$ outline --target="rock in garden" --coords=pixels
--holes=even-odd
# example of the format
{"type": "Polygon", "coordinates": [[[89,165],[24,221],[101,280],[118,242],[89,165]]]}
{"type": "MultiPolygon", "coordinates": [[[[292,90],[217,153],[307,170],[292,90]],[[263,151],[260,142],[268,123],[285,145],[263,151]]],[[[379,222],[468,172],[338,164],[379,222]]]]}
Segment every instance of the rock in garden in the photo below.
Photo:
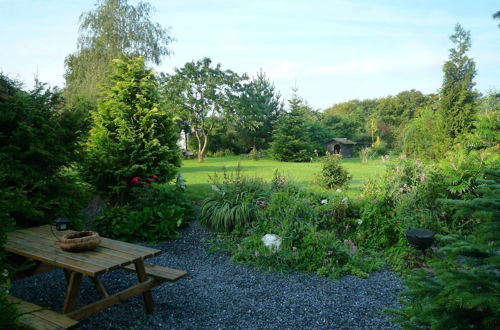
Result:
{"type": "Polygon", "coordinates": [[[262,241],[265,246],[270,248],[273,249],[279,249],[280,246],[282,241],[280,237],[278,235],[274,234],[267,234],[262,237],[262,241]]]}

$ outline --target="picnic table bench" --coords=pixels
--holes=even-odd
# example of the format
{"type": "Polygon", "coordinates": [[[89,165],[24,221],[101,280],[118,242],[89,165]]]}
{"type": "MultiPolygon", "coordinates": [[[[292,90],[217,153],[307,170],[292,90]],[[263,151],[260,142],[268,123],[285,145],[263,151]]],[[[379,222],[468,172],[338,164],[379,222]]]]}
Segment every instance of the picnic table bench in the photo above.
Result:
{"type": "MultiPolygon", "coordinates": [[[[38,227],[17,230],[7,234],[6,251],[34,260],[35,266],[13,275],[14,280],[22,278],[57,268],[63,268],[67,282],[67,292],[61,314],[43,313],[43,319],[51,318],[51,314],[54,321],[60,316],[76,321],[81,320],[108,307],[115,305],[135,295],[142,294],[147,314],[153,312],[154,306],[151,289],[166,281],[173,282],[187,275],[188,272],[144,263],[144,259],[158,255],[163,251],[155,249],[101,237],[102,242],[96,250],[75,253],[61,250],[59,246],[59,238],[72,231],[57,231],[54,226],[46,225],[38,227]],[[110,296],[98,276],[116,269],[123,269],[137,273],[139,283],[110,296]],[[95,302],[77,309],[76,308],[81,282],[83,275],[87,276],[91,279],[102,298],[95,302]]],[[[38,306],[27,303],[17,300],[25,308],[32,309],[38,306]]],[[[31,322],[35,319],[39,319],[40,313],[32,313],[37,317],[24,317],[31,322]]]]}

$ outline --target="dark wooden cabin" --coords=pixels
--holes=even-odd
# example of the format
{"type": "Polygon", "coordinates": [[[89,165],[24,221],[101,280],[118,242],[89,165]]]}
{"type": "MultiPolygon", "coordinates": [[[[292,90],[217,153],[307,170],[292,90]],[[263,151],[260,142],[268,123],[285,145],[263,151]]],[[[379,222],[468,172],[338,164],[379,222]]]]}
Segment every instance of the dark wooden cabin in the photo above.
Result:
{"type": "Polygon", "coordinates": [[[326,151],[332,154],[338,154],[342,155],[343,158],[350,158],[354,157],[354,147],[357,143],[349,140],[346,138],[334,138],[326,143],[326,151]]]}

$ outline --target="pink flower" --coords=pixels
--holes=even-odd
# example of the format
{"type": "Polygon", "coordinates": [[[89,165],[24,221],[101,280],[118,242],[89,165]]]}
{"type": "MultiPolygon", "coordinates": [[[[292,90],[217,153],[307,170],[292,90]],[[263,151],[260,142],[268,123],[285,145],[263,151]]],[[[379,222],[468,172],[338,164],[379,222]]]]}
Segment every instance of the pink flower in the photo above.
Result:
{"type": "Polygon", "coordinates": [[[144,186],[149,187],[150,185],[150,183],[145,183],[144,186]]]}
{"type": "Polygon", "coordinates": [[[149,177],[148,182],[152,183],[150,182],[154,182],[154,178],[150,178],[149,177]]]}
{"type": "Polygon", "coordinates": [[[157,175],[153,175],[152,178],[155,179],[159,177],[157,175]]]}
{"type": "Polygon", "coordinates": [[[138,184],[140,180],[140,178],[139,177],[136,177],[132,178],[131,182],[134,184],[138,184]]]}

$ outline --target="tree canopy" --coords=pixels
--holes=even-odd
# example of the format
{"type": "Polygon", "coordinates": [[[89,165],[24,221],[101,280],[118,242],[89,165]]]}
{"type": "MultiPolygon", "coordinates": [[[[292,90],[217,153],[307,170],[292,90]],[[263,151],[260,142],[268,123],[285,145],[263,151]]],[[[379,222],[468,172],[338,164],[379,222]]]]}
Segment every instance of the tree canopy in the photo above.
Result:
{"type": "Polygon", "coordinates": [[[274,86],[261,70],[255,78],[246,84],[242,85],[242,90],[236,110],[236,129],[239,135],[244,149],[254,148],[259,149],[263,149],[268,147],[272,139],[272,132],[278,119],[283,114],[283,104],[280,98],[280,94],[276,92],[274,86]]]}
{"type": "Polygon", "coordinates": [[[221,117],[225,114],[234,110],[234,95],[238,90],[238,86],[241,78],[237,74],[230,70],[223,70],[220,64],[213,66],[210,58],[207,57],[200,60],[187,63],[181,69],[176,69],[174,75],[167,75],[163,77],[163,91],[170,105],[175,111],[177,116],[185,121],[189,121],[190,126],[198,142],[198,161],[203,161],[209,138],[221,117]]]}
{"type": "Polygon", "coordinates": [[[142,56],[147,63],[160,64],[163,57],[172,53],[168,47],[173,40],[168,29],[163,28],[160,24],[152,22],[150,16],[154,9],[150,4],[141,1],[135,6],[130,4],[125,0],[102,0],[97,3],[96,8],[92,11],[82,13],[80,17],[80,33],[77,43],[77,51],[65,58],[66,71],[65,75],[66,83],[65,95],[71,100],[75,100],[79,95],[94,101],[97,97],[101,83],[106,82],[111,65],[111,61],[123,54],[131,57],[142,56]]]}

